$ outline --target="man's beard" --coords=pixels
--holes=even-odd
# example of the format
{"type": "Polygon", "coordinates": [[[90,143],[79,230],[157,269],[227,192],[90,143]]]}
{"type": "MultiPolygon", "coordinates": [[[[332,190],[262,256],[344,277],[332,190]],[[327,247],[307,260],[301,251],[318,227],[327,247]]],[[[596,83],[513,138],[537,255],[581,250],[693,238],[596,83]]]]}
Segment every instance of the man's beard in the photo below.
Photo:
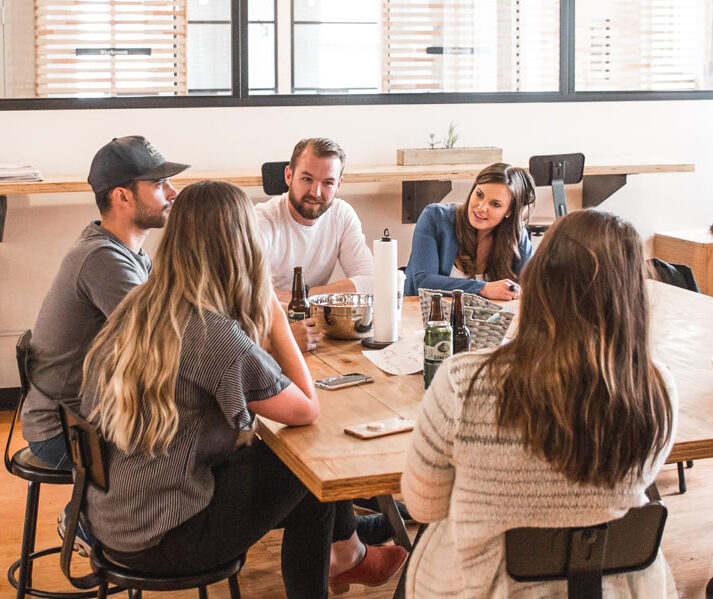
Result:
{"type": "Polygon", "coordinates": [[[146,210],[142,205],[138,211],[134,219],[134,225],[139,228],[144,230],[153,229],[159,229],[164,227],[168,219],[169,210],[164,210],[152,213],[146,210]]]}
{"type": "Polygon", "coordinates": [[[332,204],[327,204],[320,198],[316,198],[310,194],[306,194],[298,199],[295,195],[292,189],[289,189],[288,196],[290,203],[297,212],[304,218],[308,220],[315,220],[327,211],[332,204]],[[305,203],[305,200],[317,201],[321,203],[309,204],[305,203]]]}

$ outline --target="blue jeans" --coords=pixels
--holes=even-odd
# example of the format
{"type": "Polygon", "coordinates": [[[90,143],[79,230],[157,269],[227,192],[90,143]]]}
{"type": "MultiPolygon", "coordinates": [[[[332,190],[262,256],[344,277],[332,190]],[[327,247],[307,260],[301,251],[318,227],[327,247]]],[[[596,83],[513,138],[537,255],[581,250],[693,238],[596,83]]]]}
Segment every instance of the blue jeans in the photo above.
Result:
{"type": "Polygon", "coordinates": [[[48,467],[59,470],[72,470],[72,462],[70,457],[67,452],[65,443],[64,434],[61,433],[47,440],[30,442],[28,444],[31,451],[36,457],[48,467]]]}

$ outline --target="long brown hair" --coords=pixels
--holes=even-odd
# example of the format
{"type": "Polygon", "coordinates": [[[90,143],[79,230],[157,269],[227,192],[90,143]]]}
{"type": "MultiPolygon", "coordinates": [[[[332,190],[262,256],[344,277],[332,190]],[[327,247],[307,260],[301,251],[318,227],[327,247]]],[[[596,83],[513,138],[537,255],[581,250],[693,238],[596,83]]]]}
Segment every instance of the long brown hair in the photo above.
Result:
{"type": "Polygon", "coordinates": [[[520,258],[519,247],[523,232],[522,220],[525,209],[534,203],[535,199],[534,181],[526,170],[503,163],[494,163],[485,168],[478,174],[465,202],[457,206],[455,218],[455,233],[460,245],[458,252],[458,257],[464,269],[464,274],[471,278],[480,273],[476,272],[476,261],[478,241],[477,232],[470,224],[468,216],[468,206],[475,187],[481,184],[495,183],[507,185],[511,195],[511,213],[509,218],[505,219],[495,227],[492,249],[487,259],[485,271],[485,278],[492,281],[516,277],[514,268],[520,258]]]}
{"type": "Polygon", "coordinates": [[[471,381],[471,394],[482,371],[496,388],[498,428],[520,433],[524,448],[545,459],[573,482],[612,487],[632,471],[640,476],[647,459],[664,448],[671,435],[672,409],[665,383],[650,359],[648,340],[648,305],[644,280],[645,263],[641,241],[633,226],[610,214],[591,210],[577,211],[557,221],[548,231],[523,275],[519,328],[514,340],[492,353],[471,381]]]}
{"type": "Polygon", "coordinates": [[[196,311],[202,318],[204,311],[210,311],[238,321],[245,333],[260,344],[269,328],[271,284],[251,202],[241,190],[230,183],[214,181],[203,181],[184,188],[174,202],[165,232],[157,251],[152,272],[147,282],[131,291],[114,311],[97,337],[84,363],[84,381],[95,381],[92,390],[99,398],[89,418],[95,419],[103,435],[120,449],[128,453],[139,448],[148,455],[165,451],[177,432],[178,414],[174,397],[183,335],[190,318],[196,311]]]}

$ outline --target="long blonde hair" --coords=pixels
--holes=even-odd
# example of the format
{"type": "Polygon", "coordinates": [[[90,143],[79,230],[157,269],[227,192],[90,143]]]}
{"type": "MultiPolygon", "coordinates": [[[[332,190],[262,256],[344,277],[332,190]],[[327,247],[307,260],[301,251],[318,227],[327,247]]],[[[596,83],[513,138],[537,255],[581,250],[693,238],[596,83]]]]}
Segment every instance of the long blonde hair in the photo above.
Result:
{"type": "Polygon", "coordinates": [[[196,312],[202,319],[204,311],[210,311],[238,321],[241,327],[253,341],[260,344],[269,329],[271,284],[251,202],[240,188],[226,182],[203,181],[184,188],[175,200],[165,232],[157,251],[152,272],[147,282],[131,291],[110,316],[105,326],[97,336],[84,364],[84,392],[96,393],[98,399],[91,415],[105,437],[127,454],[139,448],[149,456],[166,451],[178,429],[178,413],[174,397],[183,335],[190,318],[196,312]]]}
{"type": "Polygon", "coordinates": [[[496,388],[498,428],[518,432],[526,449],[541,457],[573,482],[612,487],[633,471],[639,477],[648,459],[666,446],[671,434],[672,408],[664,382],[650,359],[648,325],[649,311],[644,279],[645,265],[641,241],[633,226],[613,215],[592,210],[582,210],[560,219],[549,229],[524,271],[518,333],[513,340],[493,353],[471,381],[470,393],[474,391],[480,371],[484,369],[496,388]]]}

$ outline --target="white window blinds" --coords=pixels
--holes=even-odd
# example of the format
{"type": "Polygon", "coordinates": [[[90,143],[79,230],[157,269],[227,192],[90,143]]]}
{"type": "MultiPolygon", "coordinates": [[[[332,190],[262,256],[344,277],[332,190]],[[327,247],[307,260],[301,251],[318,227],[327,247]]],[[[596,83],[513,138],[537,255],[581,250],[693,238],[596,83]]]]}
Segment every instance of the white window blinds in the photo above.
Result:
{"type": "Polygon", "coordinates": [[[148,95],[177,95],[186,93],[186,0],[35,0],[35,32],[36,96],[41,97],[82,97],[148,95]]]}
{"type": "Polygon", "coordinates": [[[559,0],[444,0],[437,2],[426,0],[382,0],[382,92],[486,92],[509,91],[557,91],[559,83],[559,0]]]}
{"type": "Polygon", "coordinates": [[[713,0],[598,0],[598,2],[576,2],[576,91],[629,91],[713,89],[713,71],[711,48],[711,33],[713,29],[713,0]]]}

